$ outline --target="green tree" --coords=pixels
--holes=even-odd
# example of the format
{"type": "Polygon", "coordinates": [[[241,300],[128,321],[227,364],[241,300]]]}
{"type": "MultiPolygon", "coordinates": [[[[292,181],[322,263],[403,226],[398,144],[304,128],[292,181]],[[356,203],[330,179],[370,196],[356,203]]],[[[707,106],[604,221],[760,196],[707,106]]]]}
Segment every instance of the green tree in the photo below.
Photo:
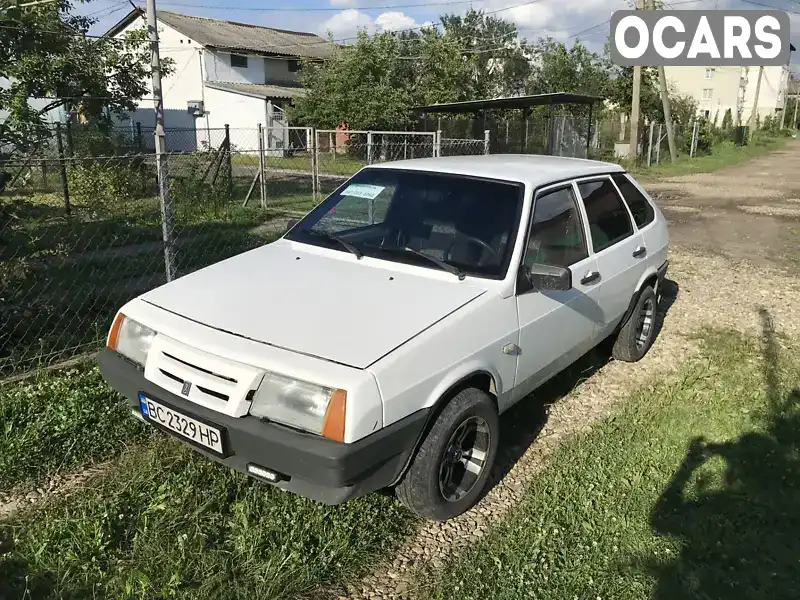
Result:
{"type": "Polygon", "coordinates": [[[303,65],[301,80],[307,91],[304,97],[297,100],[291,112],[292,119],[319,127],[333,128],[345,122],[351,129],[390,128],[404,126],[409,120],[408,110],[414,101],[410,83],[413,73],[413,61],[404,59],[408,54],[408,40],[389,32],[381,33],[371,37],[363,29],[358,35],[356,43],[350,46],[339,47],[324,64],[307,63],[303,65]]]}
{"type": "Polygon", "coordinates": [[[606,96],[610,84],[611,65],[605,58],[589,50],[577,40],[569,49],[564,44],[551,38],[544,38],[532,45],[533,65],[527,87],[528,93],[568,92],[602,96],[606,96]]]}
{"type": "Polygon", "coordinates": [[[462,82],[462,93],[472,99],[511,95],[524,92],[526,82],[531,72],[530,59],[527,42],[519,38],[517,29],[514,24],[499,17],[471,9],[463,16],[452,14],[443,15],[440,20],[445,32],[445,41],[459,50],[466,69],[466,77],[462,82]]]}
{"type": "MultiPolygon", "coordinates": [[[[28,147],[45,133],[46,113],[61,106],[78,111],[87,118],[100,117],[108,110],[120,114],[134,109],[137,101],[149,92],[150,58],[144,28],[129,33],[123,38],[91,38],[86,35],[94,19],[73,14],[74,6],[70,0],[59,0],[50,3],[19,7],[11,6],[0,12],[0,77],[8,81],[0,91],[0,109],[9,115],[0,125],[0,147],[28,147]],[[28,100],[32,98],[44,98],[49,101],[43,106],[35,107],[28,100]]],[[[172,61],[164,60],[162,66],[165,75],[171,71],[172,61]]]]}
{"type": "Polygon", "coordinates": [[[523,92],[530,73],[530,63],[525,42],[519,40],[515,25],[472,9],[465,16],[445,15],[441,18],[443,31],[432,27],[416,32],[397,33],[385,32],[370,36],[364,31],[360,32],[355,44],[338,48],[330,58],[321,64],[305,63],[302,71],[301,80],[307,91],[304,97],[297,100],[290,114],[292,120],[320,127],[334,127],[346,122],[352,129],[407,127],[412,117],[409,109],[416,105],[458,101],[518,93],[523,92]]]}
{"type": "Polygon", "coordinates": [[[725,131],[731,129],[733,122],[732,116],[732,112],[729,107],[725,112],[722,120],[721,129],[725,131]]]}

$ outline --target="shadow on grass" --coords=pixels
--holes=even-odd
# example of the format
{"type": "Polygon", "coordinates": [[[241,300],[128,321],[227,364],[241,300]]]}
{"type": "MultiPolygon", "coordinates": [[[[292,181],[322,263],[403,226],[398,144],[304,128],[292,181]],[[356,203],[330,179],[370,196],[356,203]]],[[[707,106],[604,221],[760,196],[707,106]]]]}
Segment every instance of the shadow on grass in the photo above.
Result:
{"type": "Polygon", "coordinates": [[[652,528],[657,534],[677,537],[683,541],[683,550],[670,563],[654,562],[648,566],[657,579],[653,596],[656,600],[709,599],[771,599],[800,597],[800,413],[800,388],[783,393],[779,385],[778,348],[771,317],[765,309],[761,309],[764,378],[769,405],[764,431],[750,432],[724,443],[707,443],[702,437],[692,440],[682,462],[654,507],[651,517],[652,528]],[[725,460],[724,480],[721,489],[708,490],[701,474],[695,487],[689,483],[694,475],[705,463],[715,458],[725,460]]]}
{"type": "MultiPolygon", "coordinates": [[[[547,423],[549,407],[567,395],[581,382],[590,378],[611,360],[611,345],[609,340],[600,344],[526,398],[516,404],[500,417],[501,432],[497,458],[491,475],[484,490],[484,495],[504,479],[539,436],[547,423]]],[[[679,288],[677,283],[666,278],[659,293],[658,315],[655,335],[658,336],[663,326],[664,319],[677,298],[679,288]]]]}

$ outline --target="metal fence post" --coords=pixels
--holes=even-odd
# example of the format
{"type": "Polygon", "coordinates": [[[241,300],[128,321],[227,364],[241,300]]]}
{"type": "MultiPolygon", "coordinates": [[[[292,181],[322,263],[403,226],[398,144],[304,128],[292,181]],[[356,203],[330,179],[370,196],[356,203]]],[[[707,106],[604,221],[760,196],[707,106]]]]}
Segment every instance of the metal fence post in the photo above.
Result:
{"type": "Polygon", "coordinates": [[[66,133],[67,151],[67,155],[70,159],[74,157],[74,148],[72,132],[71,123],[69,120],[66,123],[66,133]]]}
{"type": "Polygon", "coordinates": [[[316,128],[311,128],[311,133],[313,140],[314,170],[314,178],[316,182],[315,191],[316,189],[317,198],[320,202],[322,199],[322,193],[320,175],[320,153],[318,135],[316,128]]]}
{"type": "Polygon", "coordinates": [[[434,142],[434,150],[433,157],[441,157],[442,139],[442,130],[438,129],[435,133],[434,142]]]}
{"type": "Polygon", "coordinates": [[[373,139],[372,130],[367,133],[367,165],[372,164],[372,151],[373,139]]]}
{"type": "Polygon", "coordinates": [[[55,122],[57,148],[59,160],[61,185],[65,207],[65,211],[67,215],[71,215],[71,208],[69,194],[66,165],[66,162],[61,134],[61,122],[55,122]]]}
{"type": "Polygon", "coordinates": [[[654,129],[654,122],[651,122],[649,129],[649,141],[647,159],[647,166],[650,167],[651,165],[653,145],[654,129]]]}
{"type": "Polygon", "coordinates": [[[486,155],[490,154],[490,129],[489,131],[488,129],[484,131],[484,154],[486,155]]]}
{"type": "Polygon", "coordinates": [[[141,122],[136,122],[136,139],[137,147],[140,151],[141,150],[143,145],[142,140],[141,122]]]}
{"type": "Polygon", "coordinates": [[[657,137],[658,137],[658,143],[656,147],[656,165],[660,164],[660,150],[662,139],[663,139],[662,134],[662,130],[663,124],[660,123],[659,125],[657,137]]]}
{"type": "Polygon", "coordinates": [[[42,184],[44,189],[47,190],[48,186],[47,175],[47,163],[46,158],[42,158],[41,164],[42,184]]]}
{"type": "Polygon", "coordinates": [[[262,208],[266,208],[266,193],[265,170],[264,138],[263,136],[264,132],[260,122],[258,125],[258,141],[259,163],[260,196],[261,206],[262,208]]]}
{"type": "Polygon", "coordinates": [[[315,203],[317,201],[319,184],[317,162],[318,157],[316,151],[316,132],[314,128],[308,127],[306,129],[306,150],[309,154],[310,158],[310,162],[312,185],[312,198],[315,203]]]}
{"type": "Polygon", "coordinates": [[[228,199],[233,198],[233,183],[232,160],[231,146],[229,124],[224,124],[225,138],[225,142],[224,142],[226,154],[225,156],[227,169],[227,183],[228,199]]]}

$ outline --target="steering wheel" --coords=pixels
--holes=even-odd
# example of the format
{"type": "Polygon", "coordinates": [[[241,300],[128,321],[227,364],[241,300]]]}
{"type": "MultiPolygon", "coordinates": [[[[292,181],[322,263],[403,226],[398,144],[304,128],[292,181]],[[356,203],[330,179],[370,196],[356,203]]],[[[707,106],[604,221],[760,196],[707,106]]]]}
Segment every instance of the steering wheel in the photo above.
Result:
{"type": "MultiPolygon", "coordinates": [[[[490,245],[488,243],[481,239],[462,232],[457,232],[453,241],[446,252],[448,260],[450,260],[452,256],[452,250],[458,240],[459,236],[470,242],[480,246],[484,249],[489,251],[494,258],[499,262],[501,262],[501,258],[497,251],[490,245]]],[[[478,263],[483,265],[483,260],[478,263]]]]}

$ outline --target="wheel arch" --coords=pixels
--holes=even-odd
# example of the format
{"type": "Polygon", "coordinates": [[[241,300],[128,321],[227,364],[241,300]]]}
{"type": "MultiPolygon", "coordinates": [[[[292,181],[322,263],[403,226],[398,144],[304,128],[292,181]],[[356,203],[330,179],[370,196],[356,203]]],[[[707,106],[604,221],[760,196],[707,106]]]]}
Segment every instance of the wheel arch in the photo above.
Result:
{"type": "Polygon", "coordinates": [[[436,420],[453,397],[463,390],[472,387],[479,389],[487,393],[492,398],[495,408],[499,413],[498,400],[499,391],[497,386],[500,380],[499,376],[490,369],[485,367],[476,368],[468,372],[446,379],[435,389],[426,405],[430,407],[428,415],[424,425],[414,444],[413,448],[396,478],[389,487],[396,485],[404,476],[417,454],[422,443],[436,420]]]}
{"type": "Polygon", "coordinates": [[[658,282],[658,276],[657,269],[651,267],[647,269],[640,279],[629,305],[620,322],[616,329],[619,330],[625,323],[631,315],[637,304],[642,291],[645,287],[650,286],[655,290],[658,282]]]}

